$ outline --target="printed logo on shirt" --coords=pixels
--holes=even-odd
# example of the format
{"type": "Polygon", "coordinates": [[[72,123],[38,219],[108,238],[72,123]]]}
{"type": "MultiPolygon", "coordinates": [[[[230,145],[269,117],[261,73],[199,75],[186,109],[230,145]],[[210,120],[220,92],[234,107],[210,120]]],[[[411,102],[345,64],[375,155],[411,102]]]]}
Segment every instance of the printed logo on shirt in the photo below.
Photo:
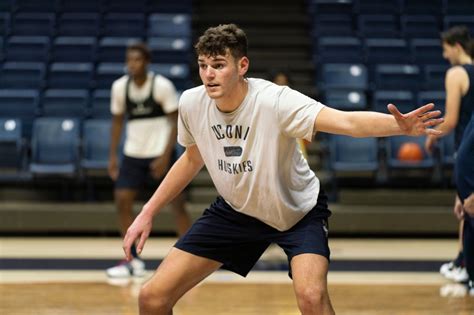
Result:
{"type": "Polygon", "coordinates": [[[153,110],[153,108],[145,106],[143,103],[138,103],[132,110],[132,115],[137,116],[147,115],[151,113],[153,110]]]}
{"type": "Polygon", "coordinates": [[[227,157],[240,156],[242,155],[242,147],[238,146],[225,146],[224,148],[224,152],[227,157]]]}
{"type": "Polygon", "coordinates": [[[218,124],[211,126],[212,130],[217,139],[217,140],[230,139],[239,139],[246,140],[250,130],[250,126],[245,128],[243,126],[239,125],[225,125],[225,126],[218,124]]]}

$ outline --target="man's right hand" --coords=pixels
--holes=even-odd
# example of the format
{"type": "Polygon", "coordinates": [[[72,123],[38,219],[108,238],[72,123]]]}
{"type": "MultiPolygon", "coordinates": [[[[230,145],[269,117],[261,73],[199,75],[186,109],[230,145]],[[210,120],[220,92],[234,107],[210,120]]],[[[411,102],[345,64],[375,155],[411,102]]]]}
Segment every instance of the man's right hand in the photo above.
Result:
{"type": "Polygon", "coordinates": [[[453,211],[458,220],[462,220],[464,216],[464,212],[463,205],[460,200],[459,197],[456,197],[455,203],[453,211]]]}
{"type": "Polygon", "coordinates": [[[152,229],[152,222],[153,216],[145,214],[142,209],[142,212],[137,216],[132,224],[128,229],[123,241],[123,248],[126,258],[129,262],[133,258],[131,254],[131,247],[138,238],[139,240],[137,247],[137,252],[139,255],[142,251],[146,241],[152,229]]]}
{"type": "Polygon", "coordinates": [[[108,173],[110,177],[113,181],[115,181],[117,180],[119,171],[118,166],[117,157],[114,156],[109,159],[108,168],[108,173]]]}

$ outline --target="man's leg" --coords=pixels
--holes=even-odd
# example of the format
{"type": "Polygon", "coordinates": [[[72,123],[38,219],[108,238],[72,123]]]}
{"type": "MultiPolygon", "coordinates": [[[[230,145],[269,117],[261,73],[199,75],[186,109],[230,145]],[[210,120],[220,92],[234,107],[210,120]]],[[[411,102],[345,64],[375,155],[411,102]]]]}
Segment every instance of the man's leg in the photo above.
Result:
{"type": "Polygon", "coordinates": [[[185,207],[185,198],[183,193],[180,193],[171,203],[171,207],[175,220],[176,229],[178,236],[182,236],[187,232],[191,225],[191,219],[185,207]]]}
{"type": "Polygon", "coordinates": [[[301,254],[293,257],[291,261],[293,284],[298,306],[303,315],[324,314],[335,314],[331,304],[328,292],[327,285],[328,260],[323,256],[315,254],[301,254]]]}
{"type": "Polygon", "coordinates": [[[168,315],[172,314],[172,308],[183,295],[217,269],[221,267],[222,264],[216,261],[194,255],[173,247],[170,252],[160,265],[151,279],[140,289],[139,304],[140,315],[168,315]]]}
{"type": "Polygon", "coordinates": [[[133,211],[133,204],[137,195],[137,190],[120,188],[115,190],[114,195],[115,193],[115,202],[118,212],[119,216],[119,220],[120,230],[122,237],[125,236],[126,232],[128,228],[133,222],[134,218],[133,211]]]}

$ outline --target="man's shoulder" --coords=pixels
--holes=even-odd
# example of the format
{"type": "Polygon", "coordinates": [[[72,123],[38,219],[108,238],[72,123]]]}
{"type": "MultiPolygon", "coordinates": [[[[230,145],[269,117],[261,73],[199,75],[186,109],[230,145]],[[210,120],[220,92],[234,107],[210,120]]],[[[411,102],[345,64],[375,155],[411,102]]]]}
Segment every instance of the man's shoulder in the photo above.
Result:
{"type": "Polygon", "coordinates": [[[180,100],[180,104],[183,105],[189,104],[191,103],[195,104],[196,102],[200,102],[208,98],[205,89],[203,85],[202,85],[186,90],[181,94],[180,100]]]}
{"type": "Polygon", "coordinates": [[[125,88],[127,82],[129,78],[129,76],[128,75],[124,75],[119,78],[113,81],[112,85],[112,89],[123,88],[125,88]]]}

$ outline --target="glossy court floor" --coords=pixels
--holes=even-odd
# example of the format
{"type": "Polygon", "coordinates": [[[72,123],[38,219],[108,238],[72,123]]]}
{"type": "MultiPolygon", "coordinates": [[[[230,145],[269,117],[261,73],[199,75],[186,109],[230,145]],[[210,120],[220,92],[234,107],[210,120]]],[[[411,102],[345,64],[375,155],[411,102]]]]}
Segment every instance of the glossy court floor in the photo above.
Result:
{"type": "MultiPolygon", "coordinates": [[[[127,315],[138,314],[137,297],[140,287],[176,240],[170,238],[151,238],[147,244],[144,253],[149,271],[147,277],[122,281],[109,281],[104,274],[104,268],[122,257],[120,238],[9,238],[0,238],[0,314],[36,314],[40,315],[61,314],[116,314],[127,315]]],[[[440,276],[437,271],[441,262],[451,259],[456,253],[457,245],[455,240],[369,239],[331,239],[332,261],[329,276],[329,289],[336,314],[474,314],[474,297],[468,297],[463,286],[452,283],[440,276]]],[[[291,284],[287,274],[285,257],[279,248],[271,247],[246,279],[225,271],[218,271],[185,295],[175,308],[174,314],[193,315],[212,314],[251,315],[264,314],[299,315],[291,284]]]]}

